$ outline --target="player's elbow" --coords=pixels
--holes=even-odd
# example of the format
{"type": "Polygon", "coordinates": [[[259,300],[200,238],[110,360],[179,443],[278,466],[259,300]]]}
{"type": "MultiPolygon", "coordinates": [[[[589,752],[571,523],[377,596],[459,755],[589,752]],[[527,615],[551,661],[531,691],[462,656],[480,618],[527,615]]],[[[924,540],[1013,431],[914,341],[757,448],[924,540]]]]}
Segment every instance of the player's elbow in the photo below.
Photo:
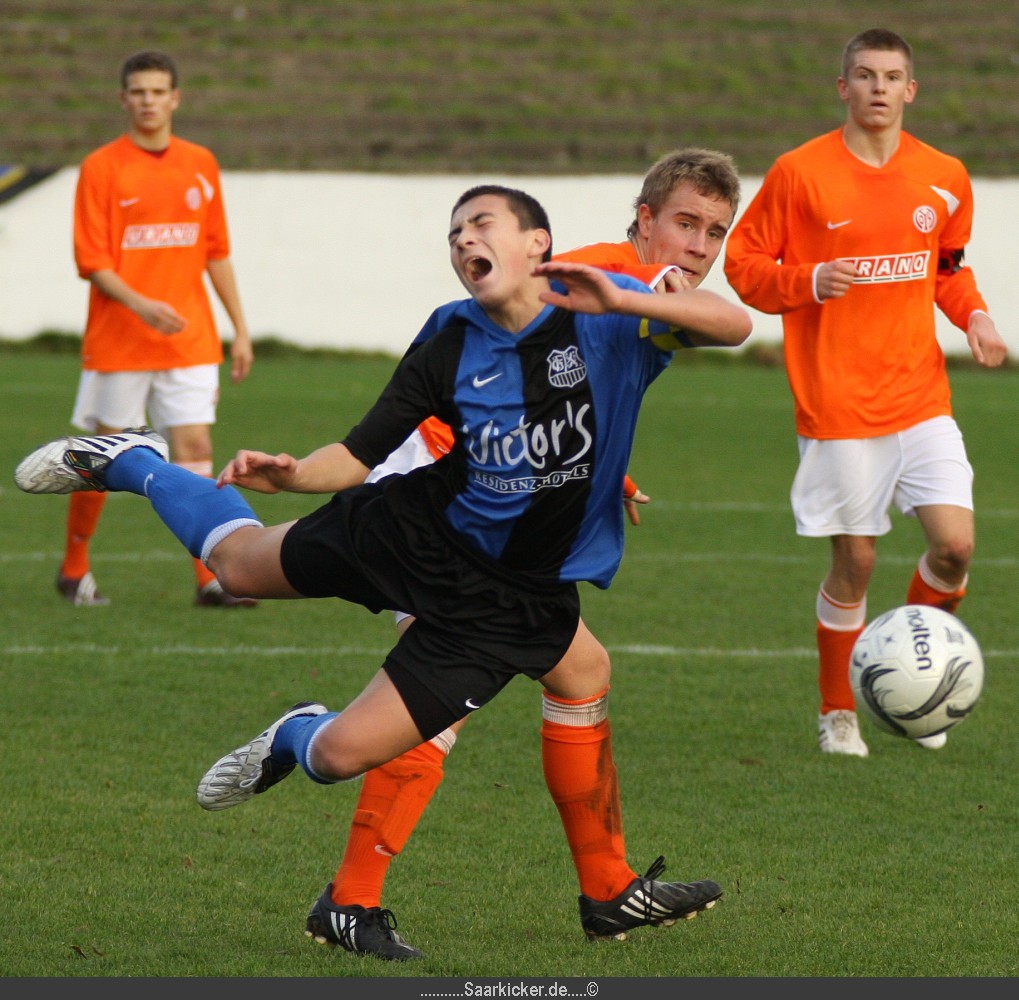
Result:
{"type": "Polygon", "coordinates": [[[748,311],[742,308],[734,307],[732,319],[726,332],[725,343],[729,346],[738,347],[746,342],[753,330],[753,324],[752,319],[748,311]]]}

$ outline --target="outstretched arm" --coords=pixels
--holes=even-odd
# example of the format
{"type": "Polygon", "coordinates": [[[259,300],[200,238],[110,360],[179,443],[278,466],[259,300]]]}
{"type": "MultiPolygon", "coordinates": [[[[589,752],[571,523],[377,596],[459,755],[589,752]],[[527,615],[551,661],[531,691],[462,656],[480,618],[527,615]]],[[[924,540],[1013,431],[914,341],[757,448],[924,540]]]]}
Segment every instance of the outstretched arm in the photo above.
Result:
{"type": "Polygon", "coordinates": [[[217,486],[232,485],[268,494],[284,491],[295,493],[334,493],[362,483],[370,472],[369,468],[355,458],[343,443],[334,443],[322,447],[300,460],[285,453],[273,455],[264,452],[242,450],[226,465],[217,478],[217,486]]]}
{"type": "Polygon", "coordinates": [[[707,290],[695,289],[674,292],[668,295],[652,294],[621,288],[612,282],[604,272],[588,265],[556,260],[537,265],[534,273],[561,282],[567,289],[565,295],[550,289],[540,294],[541,300],[555,306],[586,313],[621,313],[659,321],[682,330],[698,343],[722,346],[740,346],[752,331],[752,320],[746,310],[707,290]]]}

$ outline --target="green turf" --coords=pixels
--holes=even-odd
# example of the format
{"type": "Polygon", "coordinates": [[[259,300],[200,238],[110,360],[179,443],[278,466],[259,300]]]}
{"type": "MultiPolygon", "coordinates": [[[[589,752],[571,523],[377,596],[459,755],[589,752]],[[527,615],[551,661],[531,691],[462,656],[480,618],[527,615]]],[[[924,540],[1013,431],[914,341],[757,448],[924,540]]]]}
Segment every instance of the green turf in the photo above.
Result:
{"type": "MultiPolygon", "coordinates": [[[[927,752],[864,724],[870,759],[823,757],[816,748],[812,604],[826,561],[825,543],[795,538],[787,498],[795,457],[790,400],[781,368],[684,356],[649,392],[630,473],[652,497],[610,591],[584,590],[585,617],[613,655],[612,719],[630,862],[640,871],[662,852],[671,877],[716,877],[727,893],[714,911],[669,930],[643,929],[624,944],[588,945],[579,929],[575,875],[540,770],[538,688],[521,679],[471,721],[449,759],[446,780],[390,876],[385,896],[405,936],[428,956],[412,966],[389,965],[317,947],[302,934],[304,915],[338,864],[358,786],[321,788],[299,774],[247,806],[214,815],[195,805],[194,784],[215,757],[252,736],[296,700],[310,698],[340,708],[370,676],[394,637],[390,620],[333,601],[264,603],[253,611],[193,610],[189,561],[140,498],[111,495],[94,547],[94,568],[112,606],[77,610],[58,601],[52,583],[62,547],[66,499],[20,495],[10,473],[27,449],[64,431],[78,372],[74,355],[21,349],[0,355],[0,501],[3,850],[0,854],[0,975],[11,977],[1013,977],[1019,974],[1019,862],[1016,857],[1015,726],[1019,705],[1013,584],[1019,543],[1017,374],[953,371],[957,410],[977,472],[978,549],[963,615],[985,648],[987,675],[982,701],[941,752],[927,752]]],[[[385,381],[392,359],[266,352],[242,388],[224,384],[217,464],[241,444],[302,452],[343,435],[385,381]]],[[[881,548],[870,600],[872,613],[900,603],[919,548],[918,526],[899,518],[881,548]]],[[[315,498],[279,496],[253,499],[266,521],[288,518],[312,507],[315,498]]]]}

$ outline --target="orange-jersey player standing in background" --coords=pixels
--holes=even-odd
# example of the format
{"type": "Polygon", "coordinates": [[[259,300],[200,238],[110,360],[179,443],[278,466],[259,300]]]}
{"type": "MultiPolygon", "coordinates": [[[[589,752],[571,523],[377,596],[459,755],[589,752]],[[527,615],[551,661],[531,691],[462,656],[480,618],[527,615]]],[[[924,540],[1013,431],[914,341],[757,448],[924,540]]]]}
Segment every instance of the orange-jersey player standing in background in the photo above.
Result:
{"type": "MultiPolygon", "coordinates": [[[[790,494],[798,535],[831,538],[831,565],[816,597],[820,700],[819,743],[823,752],[867,757],[868,749],[860,734],[847,672],[852,648],[866,621],[868,587],[876,561],[877,538],[891,530],[890,506],[918,519],[927,541],[906,592],[906,603],[933,605],[954,613],[965,592],[974,544],[972,470],[952,410],[945,360],[936,338],[935,305],[965,334],[974,359],[988,368],[1002,364],[1007,350],[963,257],[973,218],[972,186],[964,164],[903,132],[904,109],[916,96],[911,47],[897,33],[871,28],[847,42],[836,87],[847,112],[845,125],[780,156],[730,235],[724,269],[732,286],[748,306],[783,317],[785,365],[794,398],[800,462],[790,494]]],[[[933,750],[945,744],[945,733],[916,741],[933,750]]]]}
{"type": "MultiPolygon", "coordinates": [[[[230,376],[236,384],[249,374],[254,354],[229,255],[230,246],[217,160],[208,149],[172,135],[172,117],[180,102],[177,69],[169,55],[148,51],[131,56],[122,66],[120,100],[128,118],[128,132],[87,156],[80,168],[74,208],[74,255],[79,275],[90,282],[88,317],[82,345],[82,371],[71,423],[90,432],[106,433],[144,424],[154,425],[168,440],[173,461],[197,473],[212,476],[212,431],[218,399],[218,367],[224,355],[203,277],[207,274],[234,327],[230,376]]],[[[71,495],[64,557],[56,587],[63,597],[79,607],[106,604],[90,569],[89,547],[107,494],[87,491],[71,495]]],[[[195,559],[196,605],[242,607],[256,602],[226,594],[212,574],[195,559]]]]}

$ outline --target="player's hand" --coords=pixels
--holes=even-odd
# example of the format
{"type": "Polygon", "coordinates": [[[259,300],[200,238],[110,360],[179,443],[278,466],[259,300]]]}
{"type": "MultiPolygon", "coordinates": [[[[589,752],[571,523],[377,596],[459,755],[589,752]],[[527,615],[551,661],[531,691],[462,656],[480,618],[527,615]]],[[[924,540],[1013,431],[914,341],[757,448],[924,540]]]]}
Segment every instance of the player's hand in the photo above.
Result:
{"type": "Polygon", "coordinates": [[[152,299],[144,299],[136,311],[142,320],[161,333],[170,335],[181,332],[186,326],[186,320],[170,304],[152,299]]]}
{"type": "Polygon", "coordinates": [[[241,382],[250,372],[254,358],[253,348],[249,335],[236,333],[230,349],[231,367],[231,381],[236,384],[241,382]]]}
{"type": "Polygon", "coordinates": [[[859,273],[855,265],[846,260],[833,260],[823,264],[817,269],[816,284],[818,298],[823,301],[844,296],[859,273]]]}
{"type": "Polygon", "coordinates": [[[998,332],[992,319],[985,313],[977,311],[971,315],[967,331],[967,339],[974,359],[982,366],[990,368],[1001,366],[1007,355],[1007,346],[998,332]]]}
{"type": "Polygon", "coordinates": [[[217,478],[217,486],[233,485],[263,493],[271,494],[289,489],[294,480],[298,467],[298,460],[285,453],[274,455],[257,451],[241,450],[227,464],[217,478]]]}
{"type": "Polygon", "coordinates": [[[676,268],[667,271],[663,274],[662,279],[654,286],[654,291],[663,293],[666,292],[675,292],[691,290],[694,287],[687,278],[684,272],[676,268]]]}
{"type": "Polygon", "coordinates": [[[596,314],[619,311],[624,296],[621,289],[611,282],[604,271],[585,264],[556,260],[552,260],[537,265],[533,273],[555,280],[566,286],[566,295],[550,289],[538,295],[544,303],[578,312],[596,314]]]}
{"type": "Polygon", "coordinates": [[[637,505],[650,502],[650,497],[642,492],[628,475],[624,477],[623,496],[624,509],[631,523],[636,526],[640,524],[640,517],[637,505]]]}

